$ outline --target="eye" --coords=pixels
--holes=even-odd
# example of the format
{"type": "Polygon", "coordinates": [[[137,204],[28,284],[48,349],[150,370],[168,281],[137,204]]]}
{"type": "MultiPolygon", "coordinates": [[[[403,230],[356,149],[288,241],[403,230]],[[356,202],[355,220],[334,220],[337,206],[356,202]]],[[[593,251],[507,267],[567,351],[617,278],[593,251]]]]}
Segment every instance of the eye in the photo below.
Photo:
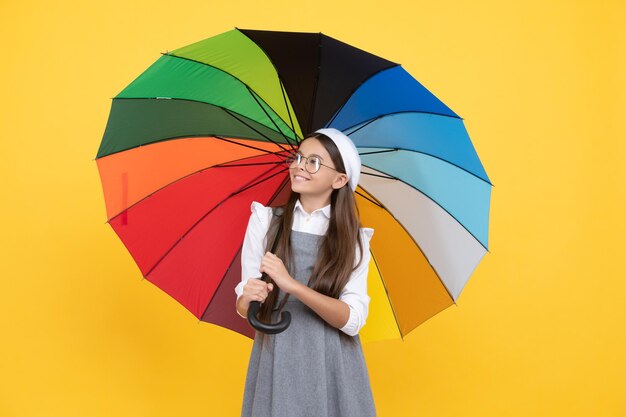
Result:
{"type": "Polygon", "coordinates": [[[309,157],[309,163],[310,163],[316,168],[314,169],[318,169],[320,165],[320,161],[318,157],[312,156],[313,157],[309,157]]]}

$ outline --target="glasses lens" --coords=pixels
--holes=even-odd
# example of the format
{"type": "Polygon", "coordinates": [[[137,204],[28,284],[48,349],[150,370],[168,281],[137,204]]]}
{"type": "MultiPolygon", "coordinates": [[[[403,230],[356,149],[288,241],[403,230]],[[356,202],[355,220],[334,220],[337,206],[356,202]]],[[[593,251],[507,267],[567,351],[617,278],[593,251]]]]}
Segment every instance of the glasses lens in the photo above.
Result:
{"type": "Polygon", "coordinates": [[[291,166],[295,160],[297,165],[299,165],[300,161],[299,154],[295,153],[291,153],[293,154],[290,154],[286,157],[285,162],[287,166],[291,166]]]}
{"type": "Polygon", "coordinates": [[[309,157],[307,161],[306,168],[308,172],[313,174],[317,172],[318,171],[320,166],[320,162],[319,158],[315,157],[309,157]]]}

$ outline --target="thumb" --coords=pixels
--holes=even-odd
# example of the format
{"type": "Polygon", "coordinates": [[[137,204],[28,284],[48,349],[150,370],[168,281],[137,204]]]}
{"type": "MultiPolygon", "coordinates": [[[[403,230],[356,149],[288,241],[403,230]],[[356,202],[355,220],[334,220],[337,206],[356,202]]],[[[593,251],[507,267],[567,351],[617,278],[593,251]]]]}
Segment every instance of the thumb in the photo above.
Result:
{"type": "Polygon", "coordinates": [[[269,284],[268,285],[269,291],[272,291],[273,289],[273,284],[271,283],[269,284]]]}

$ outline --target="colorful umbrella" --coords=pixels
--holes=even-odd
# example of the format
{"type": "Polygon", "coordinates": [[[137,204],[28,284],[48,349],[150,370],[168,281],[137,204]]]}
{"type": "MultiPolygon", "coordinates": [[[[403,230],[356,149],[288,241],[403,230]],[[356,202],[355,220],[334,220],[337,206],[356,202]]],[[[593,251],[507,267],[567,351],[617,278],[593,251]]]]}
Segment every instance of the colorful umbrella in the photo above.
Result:
{"type": "Polygon", "coordinates": [[[220,325],[252,338],[255,330],[235,312],[235,287],[241,279],[240,254],[252,200],[271,207],[285,204],[291,186],[283,159],[307,133],[323,127],[334,127],[350,135],[360,151],[363,167],[356,198],[363,226],[374,228],[368,284],[371,301],[367,323],[360,333],[362,340],[401,338],[429,318],[456,302],[469,277],[487,251],[491,185],[460,117],[417,81],[399,65],[322,34],[235,29],[164,54],[113,99],[107,126],[96,159],[103,187],[108,222],[131,254],[144,277],[182,304],[200,320],[220,325]]]}

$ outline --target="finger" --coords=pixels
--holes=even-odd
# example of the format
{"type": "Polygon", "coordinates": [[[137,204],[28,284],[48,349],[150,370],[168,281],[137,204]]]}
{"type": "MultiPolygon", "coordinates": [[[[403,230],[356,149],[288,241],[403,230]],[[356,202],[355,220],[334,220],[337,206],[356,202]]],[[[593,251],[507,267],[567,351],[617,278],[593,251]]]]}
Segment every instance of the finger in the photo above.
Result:
{"type": "Polygon", "coordinates": [[[266,287],[266,283],[264,282],[259,282],[252,288],[257,292],[265,288],[266,287]]]}
{"type": "Polygon", "coordinates": [[[259,279],[257,279],[254,285],[254,288],[259,289],[264,289],[267,285],[268,284],[266,281],[259,279]]]}

